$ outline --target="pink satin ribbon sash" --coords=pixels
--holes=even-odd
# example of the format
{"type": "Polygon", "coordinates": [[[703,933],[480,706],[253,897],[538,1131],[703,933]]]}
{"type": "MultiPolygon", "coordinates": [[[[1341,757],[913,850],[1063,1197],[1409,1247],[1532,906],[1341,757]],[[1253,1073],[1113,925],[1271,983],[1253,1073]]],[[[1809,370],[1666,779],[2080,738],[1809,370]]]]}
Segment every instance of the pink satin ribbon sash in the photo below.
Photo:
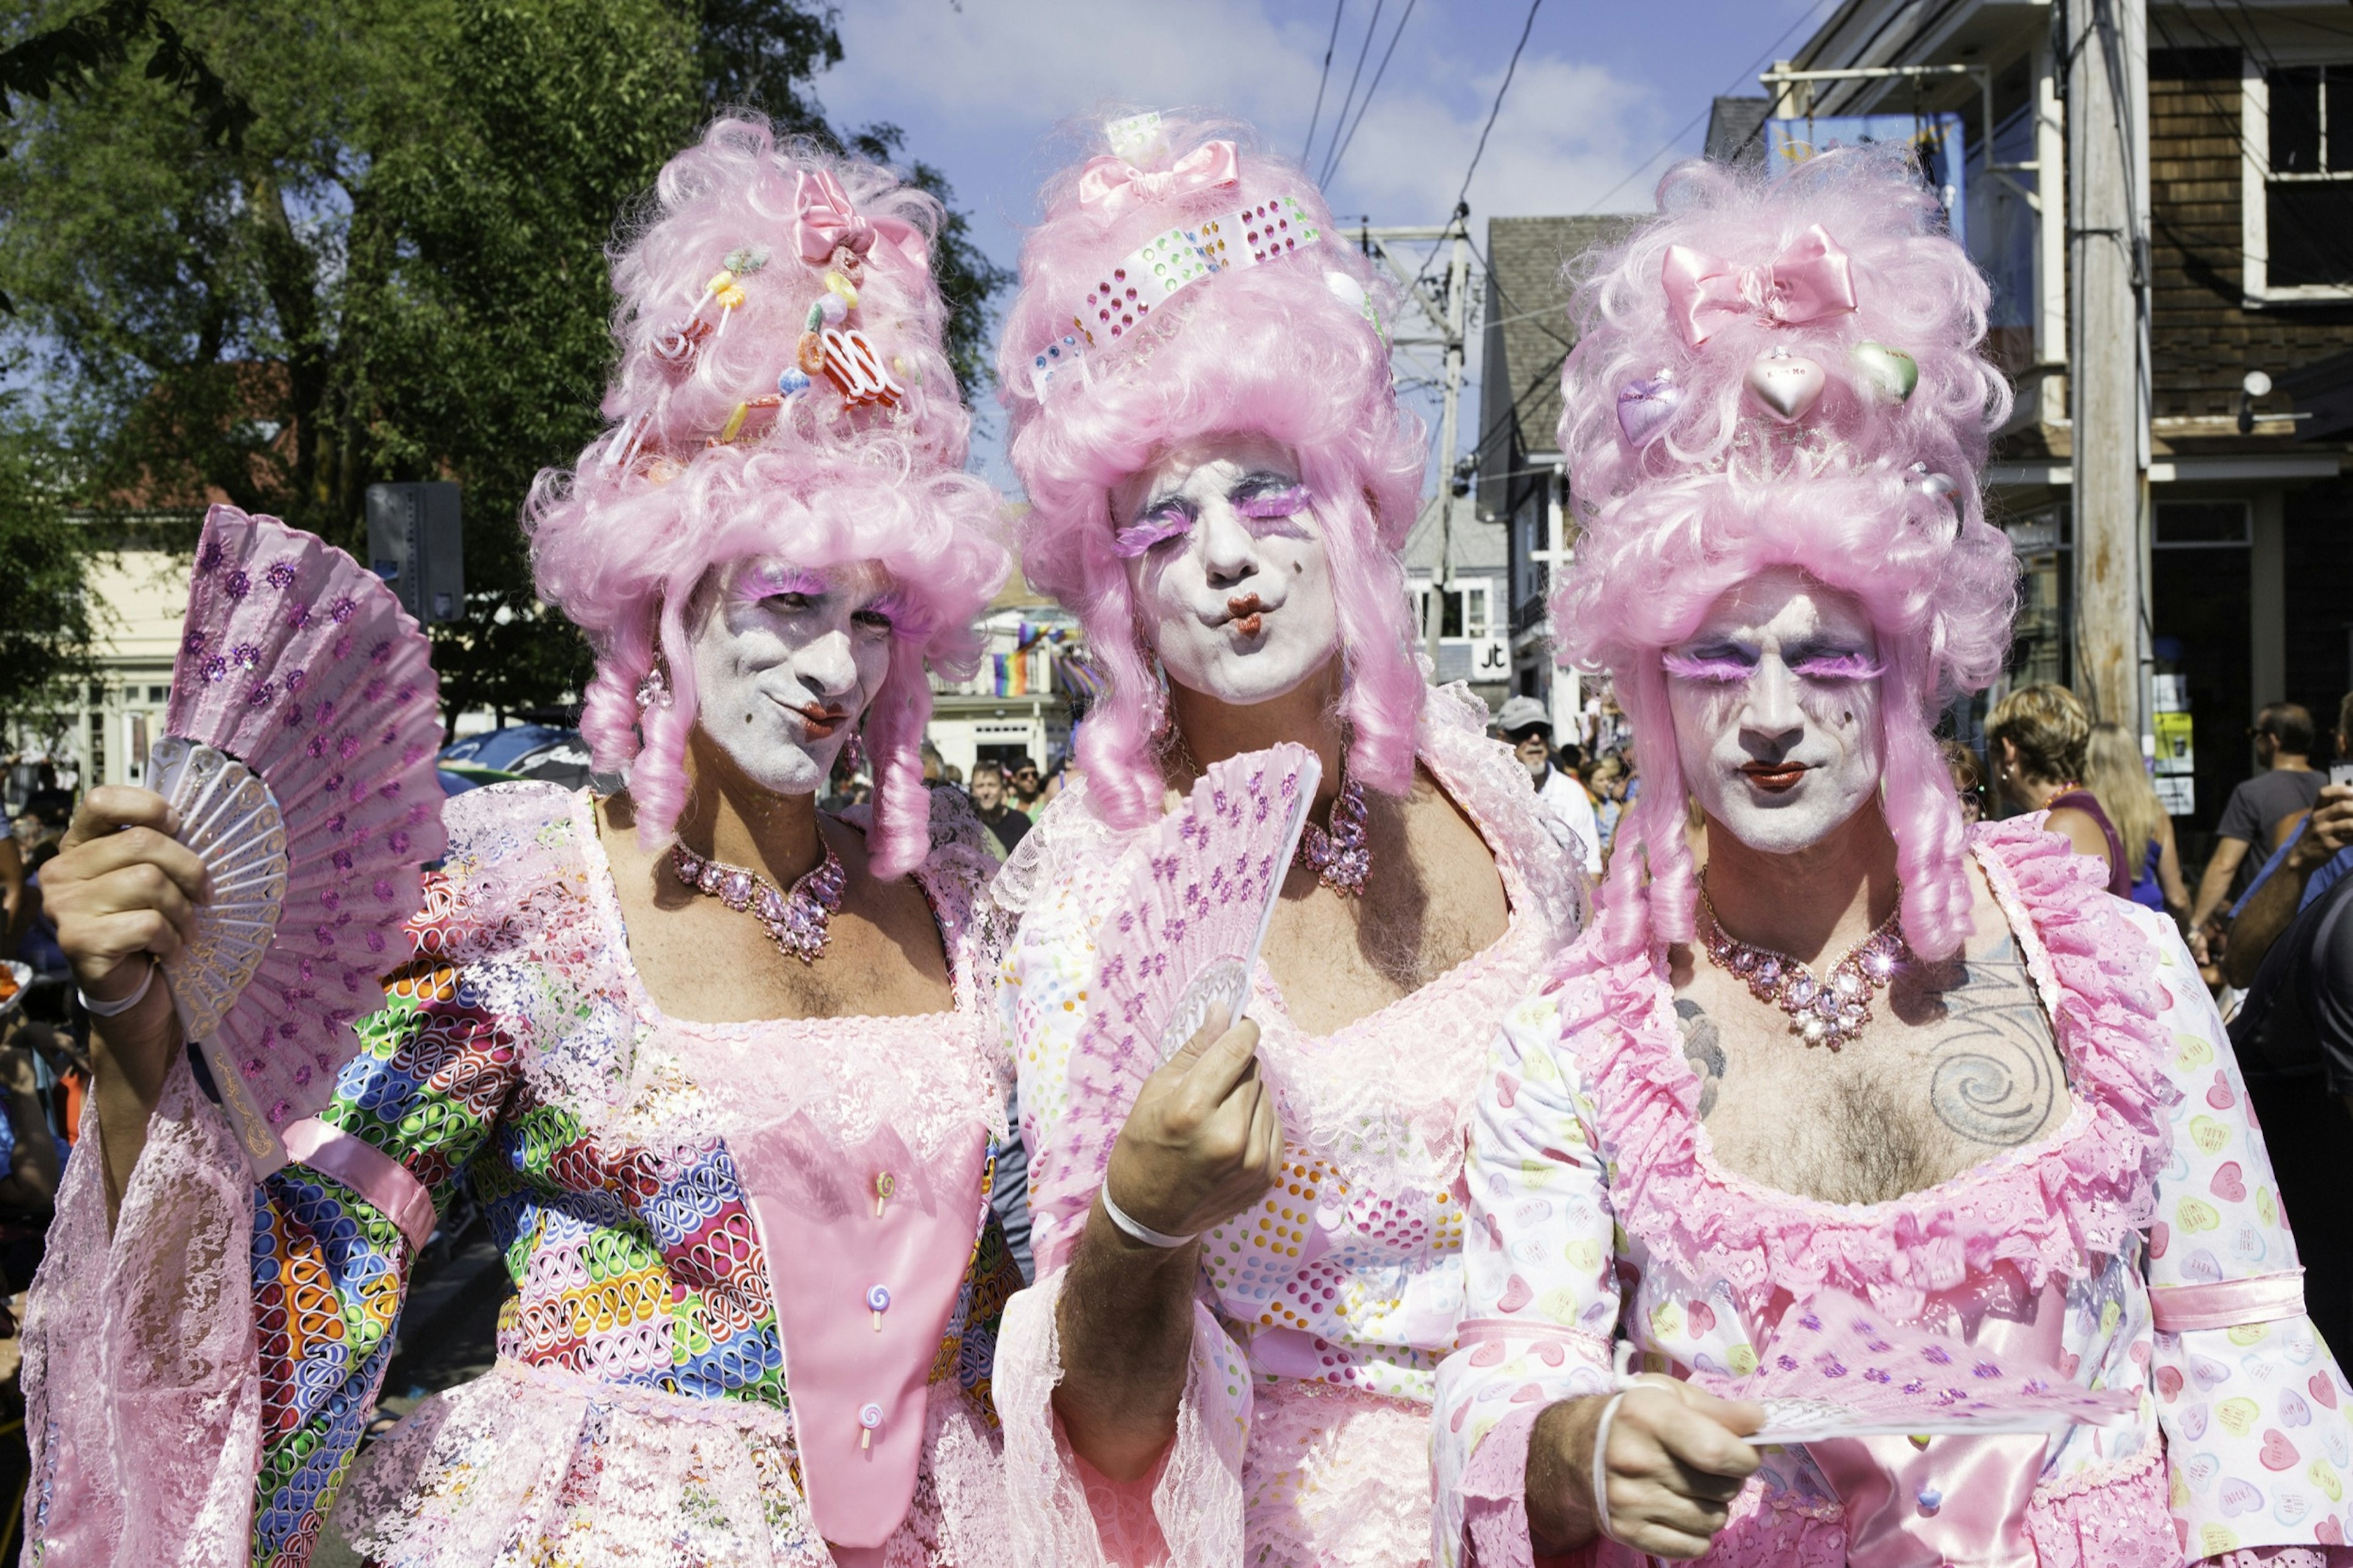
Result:
{"type": "MultiPolygon", "coordinates": [[[[1930,1437],[1924,1447],[1903,1436],[1870,1436],[1809,1443],[1806,1449],[1838,1496],[1847,1516],[1847,1568],[2036,1568],[2038,1558],[2025,1523],[2028,1505],[2042,1468],[2049,1439],[2042,1435],[1930,1437]]],[[[1987,1314],[1969,1342],[1998,1356],[2057,1363],[2067,1308],[2061,1289],[2053,1282],[2034,1303],[2031,1315],[2022,1320],[1987,1314]]]]}
{"type": "Polygon", "coordinates": [[[2306,1310],[2301,1268],[2293,1270],[2241,1279],[2200,1284],[2155,1287],[2150,1291],[2154,1328],[2160,1331],[2174,1332],[2234,1327],[2303,1316],[2306,1310]]]}
{"type": "Polygon", "coordinates": [[[284,1130],[282,1138],[290,1158],[345,1184],[386,1215],[409,1241],[412,1255],[424,1247],[438,1223],[430,1193],[406,1167],[372,1144],[313,1117],[292,1123],[284,1130]]]}
{"type": "Polygon", "coordinates": [[[1858,307],[1850,258],[1820,225],[1814,225],[1767,265],[1751,268],[1678,245],[1668,248],[1661,278],[1676,320],[1694,349],[1724,327],[1747,320],[1769,325],[1799,325],[1858,307]]]}
{"type": "Polygon", "coordinates": [[[1079,189],[1081,205],[1101,213],[1106,220],[1116,219],[1133,208],[1201,190],[1235,184],[1240,177],[1236,144],[1229,140],[1210,141],[1180,159],[1166,172],[1145,173],[1115,156],[1103,155],[1092,160],[1082,172],[1079,189]]]}
{"type": "Polygon", "coordinates": [[[814,267],[826,263],[838,247],[845,247],[871,261],[879,251],[896,253],[909,268],[920,273],[928,268],[928,242],[920,229],[903,220],[885,215],[860,216],[840,184],[828,172],[805,170],[797,174],[797,245],[803,261],[814,267]]]}

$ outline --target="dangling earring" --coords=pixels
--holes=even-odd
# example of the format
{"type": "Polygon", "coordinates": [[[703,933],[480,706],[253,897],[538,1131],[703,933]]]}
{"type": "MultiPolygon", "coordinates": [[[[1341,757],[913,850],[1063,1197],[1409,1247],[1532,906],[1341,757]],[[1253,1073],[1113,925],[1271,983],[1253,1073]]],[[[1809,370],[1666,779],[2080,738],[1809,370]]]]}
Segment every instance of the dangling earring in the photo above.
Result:
{"type": "Polygon", "coordinates": [[[853,776],[866,771],[868,759],[862,735],[862,729],[851,728],[843,751],[843,761],[848,770],[853,776]]]}
{"type": "Polygon", "coordinates": [[[673,695],[666,671],[659,657],[636,686],[634,700],[642,713],[657,706],[666,710],[673,706],[673,695]]]}

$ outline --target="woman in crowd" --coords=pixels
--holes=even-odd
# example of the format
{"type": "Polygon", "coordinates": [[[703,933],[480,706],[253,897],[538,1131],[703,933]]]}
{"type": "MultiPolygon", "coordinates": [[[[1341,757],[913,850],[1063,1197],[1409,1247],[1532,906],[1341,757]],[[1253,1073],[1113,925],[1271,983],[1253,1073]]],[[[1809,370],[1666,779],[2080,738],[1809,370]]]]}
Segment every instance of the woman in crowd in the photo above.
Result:
{"type": "Polygon", "coordinates": [[[1987,747],[1997,789],[2010,806],[2023,813],[2046,813],[2049,828],[2066,837],[2078,852],[2103,863],[2110,891],[2124,897],[2132,886],[2134,859],[2098,794],[2085,784],[2092,721],[2081,700],[2066,687],[2040,682],[2010,692],[1993,707],[1986,721],[1987,747]]]}
{"type": "MultiPolygon", "coordinates": [[[[1018,1282],[987,1212],[987,1153],[1009,1087],[989,1005],[995,960],[976,906],[991,867],[960,795],[924,790],[918,754],[930,704],[926,670],[969,671],[975,617],[1007,570],[987,489],[961,471],[969,422],[942,347],[944,306],[926,263],[936,205],[881,169],[776,141],[763,121],[725,119],[662,171],[657,205],[616,258],[619,365],[604,406],[615,427],[569,474],[543,474],[527,513],[538,589],[587,633],[597,658],[583,723],[603,769],[628,771],[628,788],[605,799],[529,783],[470,792],[448,806],[448,855],[413,927],[417,947],[325,1112],[288,1137],[308,1152],[253,1189],[219,1113],[194,1080],[163,985],[98,1026],[97,1154],[74,1161],[27,1346],[36,1459],[31,1555],[67,1564],[152,1561],[302,1564],[341,1487],[336,1522],[369,1563],[449,1567],[522,1562],[944,1565],[1000,1562],[1007,1531],[987,1384],[998,1310],[1018,1282]],[[519,1293],[501,1314],[496,1370],[428,1400],[343,1479],[392,1350],[410,1265],[461,1179],[487,1205],[519,1293]],[[871,811],[831,819],[815,806],[838,752],[862,735],[879,781],[871,811]]],[[[185,921],[197,878],[165,826],[159,796],[96,790],[47,881],[62,939],[88,995],[126,998],[185,921]]]]}
{"type": "Polygon", "coordinates": [[[1417,511],[1426,453],[1419,424],[1396,403],[1381,323],[1389,303],[1303,174],[1233,128],[1145,115],[1108,126],[1108,148],[1049,182],[1001,350],[1013,462],[1033,506],[1023,542],[1024,574],[1076,612],[1110,686],[1080,733],[1077,771],[999,879],[999,900],[1020,915],[1002,991],[1029,1147],[1038,1283],[1008,1309],[996,1380],[1022,1555],[1039,1564],[1398,1564],[1420,1561],[1429,1542],[1428,1426],[1432,1377],[1460,1316],[1463,1142],[1487,1038],[1581,921],[1582,879],[1543,824],[1525,769],[1486,734],[1483,703],[1424,682],[1398,552],[1417,511]],[[1209,763],[1288,740],[1311,745],[1324,766],[1309,836],[1272,921],[1250,1023],[1182,1051],[1126,1104],[1099,1095],[1078,1058],[1101,921],[1115,910],[1144,833],[1209,763]]]}
{"type": "Polygon", "coordinates": [[[2147,909],[2170,913],[2178,922],[2187,921],[2190,899],[2181,872],[2172,820],[2165,811],[2153,785],[2137,739],[2123,726],[2103,721],[2093,726],[2086,750],[2084,780],[2086,788],[2105,807],[2127,856],[2133,878],[2126,896],[2147,909]]]}
{"type": "MultiPolygon", "coordinates": [[[[1763,1563],[2081,1565],[2345,1562],[2353,1393],[2314,1334],[2270,1167],[2221,1025],[2172,925],[2103,891],[2110,872],[2036,814],[1966,830],[1930,726],[1953,692],[1982,689],[2002,668],[2015,602],[2015,561],[1982,512],[1978,475],[2009,390],[1980,355],[1988,291],[1901,152],[1823,153],[1775,178],[1688,163],[1662,183],[1660,216],[1604,257],[1577,295],[1561,442],[1581,510],[1577,556],[1553,605],[1568,655],[1611,676],[1651,785],[1627,815],[1593,924],[1566,959],[1556,989],[1507,1021],[1472,1137],[1467,1321],[1439,1380],[1440,1556],[1493,1568],[1571,1551],[1763,1563]],[[1850,1436],[1757,1446],[1757,1383],[1827,1401],[1903,1400],[1893,1431],[2006,1375],[2022,1389],[2126,1390],[2116,1423],[2023,1436],[1850,1436]],[[1902,1348],[1855,1323],[1873,1318],[1968,1345],[1902,1348]],[[1705,868],[1684,847],[1684,798],[1707,816],[1705,868]],[[1641,1379],[1613,1373],[1616,1349],[1640,1359],[1641,1379]]],[[[2012,777],[2080,778],[2080,711],[2046,691],[2021,694],[1993,728],[2012,777]]]]}

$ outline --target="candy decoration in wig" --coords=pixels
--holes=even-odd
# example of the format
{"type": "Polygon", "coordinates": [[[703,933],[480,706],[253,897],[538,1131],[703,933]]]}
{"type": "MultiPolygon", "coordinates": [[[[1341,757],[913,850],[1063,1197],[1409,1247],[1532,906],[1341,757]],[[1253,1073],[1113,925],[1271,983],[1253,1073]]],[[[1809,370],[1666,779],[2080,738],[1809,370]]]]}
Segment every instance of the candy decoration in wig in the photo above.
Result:
{"type": "Polygon", "coordinates": [[[1983,519],[1979,471],[2010,396],[1980,353],[1988,291],[1900,152],[1831,152],[1769,177],[1694,163],[1666,176],[1658,217],[1592,260],[1576,291],[1562,432],[1582,533],[1554,611],[1566,656],[1609,675],[1633,726],[1646,790],[1619,831],[1596,924],[1559,959],[1554,988],[1509,1018],[1492,1053],[1466,1165],[1466,1321],[1435,1383],[1436,1563],[1527,1563],[1536,1552],[1692,1555],[1715,1568],[1968,1563],[2057,1568],[2184,1562],[2348,1568],[2353,1514],[2334,1457],[2353,1452],[2353,1392],[2305,1314],[2302,1274],[2227,1034],[2173,924],[2105,891],[2109,871],[2033,814],[1966,830],[1929,725],[1949,698],[1987,685],[2007,649],[2015,571],[2005,539],[1983,519]],[[2020,1391],[2076,1414],[2045,1437],[1846,1435],[1741,1446],[1754,1427],[1721,1398],[1797,1390],[1840,1408],[1918,1395],[1951,1408],[2030,1366],[2020,1391]],[[1724,1505],[1690,1476],[1631,1486],[1671,1400],[1693,1469],[1743,1483],[1724,1505]],[[1629,1385],[1629,1357],[1686,1384],[1680,1393],[1629,1385]],[[1694,875],[1686,802],[1702,805],[1708,869],[1694,875]]]}
{"type": "Polygon", "coordinates": [[[1081,616],[1092,661],[1109,679],[1079,734],[1077,772],[1000,874],[993,897],[1021,921],[1004,966],[1004,1012],[1018,1047],[1038,1281],[1010,1305],[995,1373],[1019,1556],[1045,1564],[1418,1562],[1426,1549],[1430,1370],[1452,1342],[1461,1295],[1460,1161],[1485,1045],[1505,1013],[1541,987],[1555,952],[1583,922],[1581,851],[1537,800],[1528,769],[1486,734],[1487,710],[1460,687],[1430,689],[1417,663],[1398,550],[1416,510],[1427,457],[1419,424],[1397,404],[1381,324],[1395,304],[1353,246],[1336,242],[1321,193],[1241,127],[1175,113],[1119,119],[1047,184],[1000,354],[1012,461],[1032,505],[1021,532],[1025,574],[1081,616]],[[1183,1170],[1199,1170],[1201,1152],[1149,1130],[1152,1063],[1104,1072],[1098,1047],[1122,1031],[1093,1011],[1115,1002],[1112,933],[1155,911],[1137,903],[1169,792],[1294,741],[1319,759],[1314,831],[1283,887],[1249,1000],[1261,1081],[1274,1089],[1258,1135],[1281,1128],[1284,1162],[1203,1209],[1172,1196],[1190,1177],[1138,1174],[1120,1151],[1177,1145],[1183,1170]],[[1142,1353],[1190,1373],[1153,1393],[1119,1381],[1136,1324],[1166,1325],[1171,1340],[1142,1353]],[[1123,1410],[1176,1408],[1173,1428],[1087,1419],[1097,1395],[1123,1410]],[[1188,1247],[1186,1265],[1124,1280],[1140,1243],[1188,1247]],[[1164,1294],[1159,1311],[1097,1313],[1139,1290],[1164,1294]],[[1074,1455],[1119,1479],[1084,1479],[1074,1455]]]}
{"type": "MultiPolygon", "coordinates": [[[[605,407],[612,425],[570,472],[543,474],[526,514],[540,591],[588,634],[597,660],[583,721],[601,765],[630,779],[610,798],[528,782],[472,791],[447,805],[448,848],[330,1096],[258,1186],[174,1037],[143,1034],[135,1008],[96,1026],[124,1060],[154,1056],[163,1096],[111,1228],[100,1160],[74,1163],[26,1327],[37,1471],[27,1532],[48,1562],[132,1563],[172,1542],[175,1561],[301,1568],[330,1527],[368,1562],[407,1564],[530,1561],[989,1564],[1010,1536],[987,1383],[1001,1309],[1021,1279],[987,1199],[1011,1076],[994,1016],[995,925],[981,901],[996,864],[961,794],[924,790],[919,760],[932,673],[971,669],[975,619],[1009,568],[992,493],[960,470],[968,423],[940,342],[944,310],[924,258],[937,208],[884,170],[776,139],[763,121],[728,117],[675,158],[616,257],[617,366],[605,407]],[[437,1394],[354,1460],[392,1352],[413,1261],[461,1184],[487,1207],[517,1289],[490,1373],[437,1394]],[[828,816],[811,800],[860,726],[878,778],[874,805],[828,816]]],[[[372,780],[399,756],[353,763],[372,780]]]]}

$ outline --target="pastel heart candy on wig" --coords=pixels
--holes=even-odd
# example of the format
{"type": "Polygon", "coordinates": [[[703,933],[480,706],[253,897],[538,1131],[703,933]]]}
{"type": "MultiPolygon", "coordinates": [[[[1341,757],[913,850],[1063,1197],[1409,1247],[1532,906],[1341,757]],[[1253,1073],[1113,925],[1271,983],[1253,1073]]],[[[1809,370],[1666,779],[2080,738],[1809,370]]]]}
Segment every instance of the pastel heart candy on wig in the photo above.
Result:
{"type": "Polygon", "coordinates": [[[1745,380],[1748,390],[1779,423],[1793,423],[1804,417],[1819,401],[1827,384],[1827,375],[1820,363],[1778,346],[1758,356],[1749,366],[1745,380]]]}
{"type": "Polygon", "coordinates": [[[1890,401],[1900,403],[1907,400],[1918,384],[1918,365],[1911,355],[1883,344],[1866,341],[1856,345],[1850,353],[1850,360],[1870,385],[1890,401]]]}
{"type": "Polygon", "coordinates": [[[1662,373],[1653,378],[1628,383],[1620,388],[1617,397],[1617,417],[1627,442],[1637,449],[1645,448],[1667,429],[1683,405],[1684,391],[1669,374],[1662,373]]]}

